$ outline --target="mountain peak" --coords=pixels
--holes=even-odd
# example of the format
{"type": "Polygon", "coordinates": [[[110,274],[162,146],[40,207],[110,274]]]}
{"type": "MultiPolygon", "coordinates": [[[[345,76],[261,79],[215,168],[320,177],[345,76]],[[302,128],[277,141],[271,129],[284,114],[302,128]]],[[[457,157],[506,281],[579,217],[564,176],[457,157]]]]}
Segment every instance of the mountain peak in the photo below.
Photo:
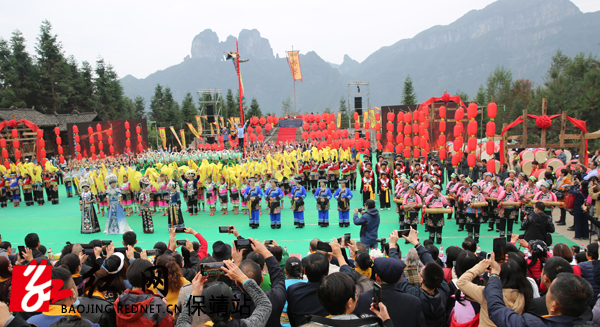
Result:
{"type": "MultiPolygon", "coordinates": [[[[195,59],[202,58],[208,59],[214,61],[222,60],[224,52],[235,51],[235,37],[230,35],[221,43],[216,33],[210,29],[206,29],[193,38],[191,50],[191,58],[195,59]]],[[[260,32],[255,29],[249,30],[244,28],[239,35],[239,49],[242,57],[250,59],[274,59],[273,51],[268,40],[261,37],[260,32]]]]}

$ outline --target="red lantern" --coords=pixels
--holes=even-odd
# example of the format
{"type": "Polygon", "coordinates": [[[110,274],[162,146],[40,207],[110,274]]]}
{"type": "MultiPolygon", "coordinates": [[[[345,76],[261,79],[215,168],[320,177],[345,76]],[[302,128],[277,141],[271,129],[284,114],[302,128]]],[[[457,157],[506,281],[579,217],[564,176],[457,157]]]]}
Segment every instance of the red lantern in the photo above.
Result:
{"type": "Polygon", "coordinates": [[[142,143],[142,136],[141,135],[137,135],[137,141],[138,143],[142,143]]]}
{"type": "Polygon", "coordinates": [[[46,151],[45,149],[41,149],[40,151],[40,155],[42,158],[46,158],[46,151]]]}
{"type": "Polygon", "coordinates": [[[445,160],[447,156],[447,152],[445,148],[441,148],[439,151],[439,157],[441,160],[445,160]]]}
{"type": "Polygon", "coordinates": [[[457,166],[459,162],[460,162],[462,158],[460,153],[456,153],[456,154],[452,156],[452,164],[453,166],[457,166]]]}
{"type": "MultiPolygon", "coordinates": [[[[75,134],[79,133],[78,126],[74,125],[72,129],[75,134]]],[[[39,133],[38,134],[39,136],[39,133]]]]}
{"type": "Polygon", "coordinates": [[[370,137],[370,133],[371,132],[367,131],[365,133],[365,138],[368,140],[370,137]]]}
{"type": "Polygon", "coordinates": [[[62,144],[62,140],[61,137],[58,136],[56,139],[56,141],[57,145],[61,145],[62,144]]]}
{"type": "Polygon", "coordinates": [[[80,141],[80,137],[79,135],[75,135],[74,138],[75,143],[79,143],[80,141]]]}
{"type": "MultiPolygon", "coordinates": [[[[388,111],[387,116],[388,121],[392,121],[394,120],[394,116],[395,116],[393,112],[389,112],[388,111]]],[[[379,120],[378,118],[377,120],[379,120]]]]}
{"type": "MultiPolygon", "coordinates": [[[[114,147],[111,145],[109,148],[109,152],[112,154],[114,154],[114,147]]],[[[141,144],[138,145],[141,146],[141,144]]]]}
{"type": "Polygon", "coordinates": [[[424,112],[420,112],[419,115],[419,122],[423,123],[425,120],[425,116],[424,112]]]}
{"type": "Polygon", "coordinates": [[[370,125],[370,122],[368,121],[366,121],[364,127],[365,129],[369,129],[370,125]]]}
{"type": "Polygon", "coordinates": [[[5,148],[6,146],[6,139],[2,138],[0,140],[0,146],[1,148],[5,148]]]}
{"type": "Polygon", "coordinates": [[[397,128],[396,130],[398,134],[401,134],[403,129],[403,125],[402,123],[398,123],[397,128]]]}
{"type": "Polygon", "coordinates": [[[438,136],[438,142],[439,146],[445,146],[446,142],[446,135],[442,134],[438,136]]]}
{"type": "Polygon", "coordinates": [[[90,125],[88,128],[88,134],[92,135],[94,132],[93,133],[93,129],[90,125]]]}
{"type": "Polygon", "coordinates": [[[96,130],[98,133],[101,132],[102,129],[100,124],[98,123],[96,126],[96,130]]]}
{"type": "Polygon", "coordinates": [[[103,143],[99,143],[98,146],[99,150],[102,151],[103,149],[103,143]]]}
{"type": "Polygon", "coordinates": [[[489,161],[488,159],[486,166],[487,172],[494,173],[495,175],[496,171],[496,160],[490,159],[489,161]]]}
{"type": "Polygon", "coordinates": [[[322,115],[318,114],[313,117],[315,117],[315,121],[318,122],[321,120],[321,116],[322,115]]]}
{"type": "Polygon", "coordinates": [[[379,141],[381,140],[381,133],[377,132],[379,133],[376,133],[376,140],[379,141]]]}
{"type": "Polygon", "coordinates": [[[93,144],[90,148],[90,152],[93,153],[95,153],[96,148],[93,144]]]}
{"type": "Polygon", "coordinates": [[[426,119],[423,121],[423,125],[425,129],[429,128],[429,120],[426,119]]]}
{"type": "Polygon", "coordinates": [[[58,148],[58,152],[61,156],[62,155],[64,150],[62,149],[64,148],[60,147],[58,148]]]}
{"type": "Polygon", "coordinates": [[[39,146],[41,147],[45,147],[45,141],[44,139],[40,139],[39,142],[39,146]]]}
{"type": "Polygon", "coordinates": [[[453,142],[453,148],[455,152],[460,152],[462,147],[462,143],[461,140],[457,139],[456,138],[453,142]]]}
{"type": "Polygon", "coordinates": [[[260,124],[263,125],[266,123],[266,119],[265,117],[261,117],[259,120],[260,124]]]}
{"type": "Polygon", "coordinates": [[[404,146],[409,147],[411,146],[411,138],[409,136],[405,136],[404,139],[404,146]]]}
{"type": "Polygon", "coordinates": [[[425,130],[425,126],[421,125],[420,127],[419,125],[419,134],[420,136],[424,136],[426,134],[425,130]]]}
{"type": "Polygon", "coordinates": [[[447,118],[446,117],[446,108],[445,106],[441,106],[439,110],[439,115],[441,119],[447,118]]]}
{"type": "Polygon", "coordinates": [[[428,144],[424,138],[420,138],[420,144],[419,144],[422,149],[425,149],[427,144],[428,144]]]}
{"type": "Polygon", "coordinates": [[[103,135],[102,134],[98,134],[97,137],[99,142],[102,142],[103,138],[103,135]]]}
{"type": "Polygon", "coordinates": [[[262,132],[262,128],[260,125],[256,127],[256,131],[257,133],[261,133],[262,132]]]}
{"type": "Polygon", "coordinates": [[[304,140],[308,139],[308,133],[306,132],[302,132],[301,136],[304,140]]]}
{"type": "Polygon", "coordinates": [[[89,141],[92,145],[94,142],[94,137],[92,136],[89,137],[89,141]]]}
{"type": "Polygon", "coordinates": [[[474,167],[476,163],[476,157],[474,153],[470,153],[467,158],[467,162],[469,167],[474,167]]]}
{"type": "Polygon", "coordinates": [[[131,136],[131,134],[129,130],[126,130],[125,136],[127,137],[125,138],[130,138],[131,136]]]}
{"type": "Polygon", "coordinates": [[[386,136],[388,143],[389,144],[391,144],[393,140],[393,134],[389,133],[387,133],[386,136]]]}
{"type": "Polygon", "coordinates": [[[490,103],[489,102],[487,109],[488,116],[490,119],[494,119],[496,117],[497,113],[497,107],[496,103],[492,103],[494,102],[490,103]]]}
{"type": "Polygon", "coordinates": [[[411,149],[409,147],[405,147],[403,151],[405,152],[403,153],[405,158],[410,158],[411,153],[411,149]]]}
{"type": "Polygon", "coordinates": [[[446,131],[446,122],[445,120],[441,120],[439,123],[438,127],[440,132],[443,133],[446,131]]]}
{"type": "Polygon", "coordinates": [[[394,128],[393,123],[389,122],[386,125],[388,133],[389,132],[393,132],[394,128]]]}
{"type": "MultiPolygon", "coordinates": [[[[272,129],[272,125],[269,123],[265,125],[265,129],[267,132],[267,133],[272,129]]],[[[305,129],[308,130],[308,129],[309,128],[305,129]]],[[[308,124],[307,125],[308,127],[308,124]]]]}
{"type": "Polygon", "coordinates": [[[138,152],[143,152],[143,145],[142,144],[138,144],[138,152]]]}
{"type": "Polygon", "coordinates": [[[412,131],[415,135],[416,134],[419,132],[419,125],[417,123],[413,123],[412,126],[412,131]]]}
{"type": "Polygon", "coordinates": [[[79,144],[78,143],[75,147],[77,152],[81,152],[81,145],[79,144]]]}
{"type": "Polygon", "coordinates": [[[462,124],[459,123],[454,126],[454,136],[456,137],[462,134],[462,124]]]}
{"type": "Polygon", "coordinates": [[[354,123],[355,130],[361,129],[360,128],[360,124],[357,122],[354,123]]]}
{"type": "Polygon", "coordinates": [[[419,146],[420,144],[420,137],[418,136],[414,136],[412,140],[413,143],[415,147],[419,146]]]}
{"type": "Polygon", "coordinates": [[[549,128],[551,125],[551,120],[547,115],[543,115],[538,117],[535,122],[537,127],[544,130],[545,129],[549,128]]]}
{"type": "Polygon", "coordinates": [[[455,111],[455,120],[457,123],[462,121],[464,117],[464,109],[461,107],[455,111]]]}
{"type": "Polygon", "coordinates": [[[413,151],[413,154],[414,158],[418,158],[420,155],[420,150],[417,148],[416,147],[413,151]]]}
{"type": "Polygon", "coordinates": [[[471,135],[476,135],[477,133],[477,121],[473,120],[471,120],[468,125],[468,134],[471,135]]]}
{"type": "Polygon", "coordinates": [[[472,102],[473,103],[470,103],[467,109],[467,113],[468,119],[473,119],[476,117],[477,113],[477,104],[472,102]]]}
{"type": "Polygon", "coordinates": [[[109,145],[112,145],[113,143],[113,138],[109,138],[108,141],[109,145]]]}
{"type": "Polygon", "coordinates": [[[318,124],[315,122],[314,121],[311,125],[311,129],[314,131],[317,131],[318,129],[318,124]]]}
{"type": "Polygon", "coordinates": [[[254,128],[250,126],[247,128],[248,133],[253,133],[254,132],[254,128]]]}
{"type": "Polygon", "coordinates": [[[419,111],[414,111],[412,114],[412,120],[416,122],[419,121],[419,111]]]}
{"type": "Polygon", "coordinates": [[[397,114],[397,121],[398,123],[402,123],[404,119],[404,116],[401,112],[397,114]]]}
{"type": "Polygon", "coordinates": [[[491,121],[486,124],[486,135],[489,139],[490,138],[494,137],[495,133],[495,123],[491,121]]]}
{"type": "Polygon", "coordinates": [[[306,130],[307,130],[311,127],[310,126],[308,123],[304,123],[303,125],[303,129],[306,130]]]}
{"type": "Polygon", "coordinates": [[[2,151],[2,157],[6,159],[8,158],[8,150],[4,149],[2,151]]]}
{"type": "Polygon", "coordinates": [[[381,151],[382,150],[382,146],[381,143],[378,142],[377,145],[377,149],[381,151]]]}
{"type": "Polygon", "coordinates": [[[18,139],[18,130],[16,129],[12,129],[12,137],[16,139],[17,137],[18,139]]]}
{"type": "Polygon", "coordinates": [[[404,116],[404,122],[406,123],[410,123],[412,119],[412,115],[409,113],[405,113],[404,116]]]}
{"type": "Polygon", "coordinates": [[[359,118],[358,112],[354,112],[354,119],[356,122],[359,118]]]}
{"type": "Polygon", "coordinates": [[[127,120],[124,124],[125,129],[130,129],[130,125],[128,121],[127,120]]]}
{"type": "Polygon", "coordinates": [[[406,135],[411,134],[411,125],[408,124],[404,126],[404,134],[406,135]]]}
{"type": "Polygon", "coordinates": [[[18,140],[13,140],[13,148],[18,149],[19,149],[20,144],[18,140]]]}
{"type": "Polygon", "coordinates": [[[476,150],[477,146],[477,139],[474,137],[472,137],[468,139],[467,150],[471,152],[476,150]]]}
{"type": "Polygon", "coordinates": [[[495,151],[495,142],[492,140],[488,140],[486,144],[486,151],[489,156],[493,155],[495,151]]]}
{"type": "MultiPolygon", "coordinates": [[[[259,140],[257,141],[263,142],[264,140],[264,136],[263,134],[259,134],[257,138],[259,140]]],[[[263,116],[262,118],[264,118],[263,116]]]]}

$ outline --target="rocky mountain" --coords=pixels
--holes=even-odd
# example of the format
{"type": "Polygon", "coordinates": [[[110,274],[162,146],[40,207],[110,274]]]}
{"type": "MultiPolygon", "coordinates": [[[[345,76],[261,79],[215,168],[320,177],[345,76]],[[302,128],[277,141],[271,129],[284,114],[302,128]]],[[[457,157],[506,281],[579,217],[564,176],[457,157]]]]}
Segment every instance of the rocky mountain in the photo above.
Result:
{"type": "MultiPolygon", "coordinates": [[[[478,87],[499,64],[511,69],[514,78],[527,78],[540,85],[549,66],[552,55],[560,48],[569,57],[580,52],[600,54],[600,12],[582,13],[570,0],[499,0],[480,10],[472,10],[449,25],[432,27],[411,38],[377,50],[360,64],[345,54],[342,65],[333,65],[323,60],[314,51],[300,56],[301,65],[304,81],[296,86],[298,112],[322,111],[326,107],[337,108],[340,97],[347,96],[347,80],[370,81],[371,104],[376,106],[399,104],[403,82],[407,75],[411,75],[419,101],[438,96],[446,89],[451,93],[459,89],[474,97],[478,87]]],[[[177,100],[181,100],[186,93],[201,88],[237,89],[237,79],[231,62],[223,61],[223,52],[235,50],[235,39],[232,35],[222,42],[212,30],[205,30],[196,36],[192,43],[191,54],[182,63],[154,73],[143,79],[127,76],[121,80],[127,96],[143,95],[149,101],[157,83],[170,86],[177,100]]],[[[251,60],[241,66],[247,100],[257,97],[263,111],[278,113],[285,98],[293,95],[292,81],[286,59],[274,57],[269,41],[261,36],[257,30],[242,30],[238,38],[242,57],[251,60]]]]}

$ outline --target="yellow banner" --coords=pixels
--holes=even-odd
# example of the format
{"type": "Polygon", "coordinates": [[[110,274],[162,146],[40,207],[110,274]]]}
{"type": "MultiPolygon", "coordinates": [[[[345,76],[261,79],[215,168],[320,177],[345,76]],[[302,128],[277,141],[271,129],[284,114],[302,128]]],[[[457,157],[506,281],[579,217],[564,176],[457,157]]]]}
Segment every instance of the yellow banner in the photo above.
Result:
{"type": "Polygon", "coordinates": [[[214,134],[213,124],[209,124],[211,129],[211,133],[209,134],[214,135],[215,133],[214,134]]]}
{"type": "Polygon", "coordinates": [[[298,81],[302,82],[302,75],[300,65],[299,55],[299,51],[295,50],[297,51],[289,51],[287,52],[288,56],[288,63],[290,67],[291,73],[294,80],[294,81],[298,81]]]}
{"type": "Polygon", "coordinates": [[[177,141],[181,148],[183,148],[183,146],[173,126],[170,126],[170,129],[174,135],[177,141]]]}
{"type": "Polygon", "coordinates": [[[159,127],[158,129],[159,135],[162,141],[163,147],[165,150],[166,148],[166,132],[164,127],[159,127]]]}
{"type": "Polygon", "coordinates": [[[186,140],[185,136],[185,132],[184,129],[180,129],[180,134],[183,146],[183,148],[187,148],[186,140]]]}
{"type": "Polygon", "coordinates": [[[200,139],[200,135],[196,130],[196,129],[192,124],[188,123],[187,124],[188,127],[192,133],[196,138],[200,139]]]}
{"type": "Polygon", "coordinates": [[[363,113],[363,129],[366,129],[366,124],[369,120],[369,111],[367,110],[366,109],[363,113]]]}
{"type": "Polygon", "coordinates": [[[375,130],[376,123],[375,118],[375,111],[374,109],[370,109],[369,111],[370,113],[370,125],[371,129],[375,130]]]}
{"type": "Polygon", "coordinates": [[[338,129],[341,128],[341,120],[342,118],[341,113],[338,113],[338,118],[337,127],[338,129]]]}
{"type": "Polygon", "coordinates": [[[211,124],[214,124],[216,128],[216,133],[219,134],[220,134],[220,127],[218,121],[218,120],[213,123],[211,124]]]}
{"type": "MultiPolygon", "coordinates": [[[[202,122],[202,116],[195,116],[198,130],[198,135],[201,135],[203,131],[202,122]]],[[[197,136],[198,138],[200,137],[198,136],[197,136]]]]}
{"type": "Polygon", "coordinates": [[[226,128],[226,126],[224,122],[224,118],[221,116],[220,118],[221,122],[221,126],[224,128],[226,128]]]}

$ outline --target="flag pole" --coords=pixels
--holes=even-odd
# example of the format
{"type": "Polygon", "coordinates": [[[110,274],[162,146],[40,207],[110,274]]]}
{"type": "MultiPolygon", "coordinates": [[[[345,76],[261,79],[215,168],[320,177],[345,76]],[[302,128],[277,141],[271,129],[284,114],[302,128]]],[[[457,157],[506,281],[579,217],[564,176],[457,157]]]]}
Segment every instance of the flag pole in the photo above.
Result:
{"type": "Polygon", "coordinates": [[[240,64],[239,59],[240,57],[238,44],[238,40],[236,38],[236,51],[237,55],[235,58],[237,66],[238,82],[239,97],[240,107],[240,121],[243,125],[244,122],[243,103],[243,94],[241,80],[240,64]]]}

